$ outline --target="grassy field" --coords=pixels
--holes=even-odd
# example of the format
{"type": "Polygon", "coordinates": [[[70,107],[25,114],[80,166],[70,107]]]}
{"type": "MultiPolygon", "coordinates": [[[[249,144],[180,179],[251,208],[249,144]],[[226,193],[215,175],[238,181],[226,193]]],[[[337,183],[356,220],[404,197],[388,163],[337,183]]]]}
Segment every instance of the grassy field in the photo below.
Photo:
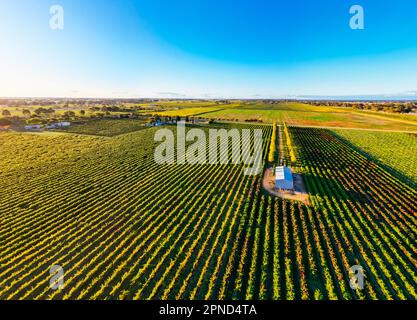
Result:
{"type": "MultiPolygon", "coordinates": [[[[289,132],[296,155],[295,169],[304,175],[313,206],[268,196],[262,190],[262,176],[245,176],[242,165],[157,165],[153,157],[156,127],[112,137],[51,133],[30,134],[20,133],[0,133],[0,177],[3,182],[0,194],[0,299],[325,299],[416,299],[417,267],[415,256],[417,245],[417,231],[414,211],[417,205],[417,191],[328,130],[290,127],[289,132]],[[352,290],[349,285],[349,267],[359,264],[364,267],[367,283],[364,290],[352,290]],[[58,291],[49,289],[49,267],[60,264],[65,272],[65,289],[58,291]]],[[[264,133],[264,159],[268,152],[272,130],[270,126],[223,125],[227,129],[262,128],[264,133]]],[[[288,146],[285,135],[283,143],[288,146]]]]}
{"type": "Polygon", "coordinates": [[[330,112],[334,113],[339,112],[344,112],[351,109],[322,106],[314,106],[303,103],[293,102],[285,102],[270,104],[264,104],[256,102],[250,103],[241,103],[236,106],[238,109],[251,110],[264,110],[287,111],[293,111],[312,112],[316,112],[325,113],[330,112]]]}
{"type": "Polygon", "coordinates": [[[149,113],[153,115],[166,116],[176,117],[177,116],[183,117],[190,116],[196,116],[201,115],[207,113],[214,112],[220,110],[220,108],[216,107],[192,107],[194,108],[189,108],[175,109],[166,111],[154,112],[144,111],[141,113],[149,113]]]}
{"type": "MultiPolygon", "coordinates": [[[[405,117],[391,117],[386,114],[380,116],[373,113],[356,111],[344,108],[322,107],[316,107],[298,103],[284,103],[276,105],[246,104],[229,109],[225,109],[204,114],[204,117],[213,119],[234,121],[259,120],[267,123],[280,122],[284,121],[291,125],[327,127],[337,127],[369,129],[408,131],[413,131],[417,132],[417,123],[413,120],[406,120],[405,117]]],[[[414,119],[412,115],[407,116],[414,119]]]]}
{"type": "MultiPolygon", "coordinates": [[[[218,105],[216,102],[206,101],[159,101],[157,102],[150,102],[142,104],[141,105],[145,107],[148,106],[158,106],[170,108],[180,109],[195,108],[210,107],[214,107],[218,105]]],[[[134,105],[136,104],[131,104],[134,105]]]]}
{"type": "Polygon", "coordinates": [[[395,120],[404,121],[404,123],[416,123],[417,121],[417,114],[399,114],[382,112],[370,111],[363,111],[359,112],[359,113],[368,115],[376,117],[389,118],[387,119],[395,120]]]}
{"type": "MultiPolygon", "coordinates": [[[[60,117],[61,116],[67,111],[75,111],[79,116],[79,111],[83,108],[75,105],[67,107],[64,108],[62,105],[54,106],[50,105],[46,106],[40,105],[28,105],[30,106],[23,105],[25,106],[17,107],[9,107],[1,106],[0,109],[0,118],[2,117],[1,112],[3,110],[8,110],[11,114],[11,116],[24,117],[23,110],[28,110],[33,114],[35,114],[35,110],[40,108],[47,109],[52,109],[55,111],[52,115],[56,117],[60,117]]],[[[88,110],[86,114],[90,113],[88,110]]]]}

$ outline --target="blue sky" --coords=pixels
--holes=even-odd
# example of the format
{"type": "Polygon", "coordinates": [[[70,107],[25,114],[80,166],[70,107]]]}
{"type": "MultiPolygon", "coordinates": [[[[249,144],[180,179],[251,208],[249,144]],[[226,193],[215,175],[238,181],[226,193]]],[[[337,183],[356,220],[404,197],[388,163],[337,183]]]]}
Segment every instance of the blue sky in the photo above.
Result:
{"type": "Polygon", "coordinates": [[[136,0],[0,0],[0,96],[112,97],[221,98],[277,98],[310,95],[331,95],[414,94],[417,90],[417,0],[291,0],[239,0],[136,0]],[[50,30],[49,25],[49,7],[54,4],[63,5],[65,21],[64,30],[50,30]],[[364,7],[365,13],[365,30],[351,30],[349,8],[356,3],[364,7]]]}

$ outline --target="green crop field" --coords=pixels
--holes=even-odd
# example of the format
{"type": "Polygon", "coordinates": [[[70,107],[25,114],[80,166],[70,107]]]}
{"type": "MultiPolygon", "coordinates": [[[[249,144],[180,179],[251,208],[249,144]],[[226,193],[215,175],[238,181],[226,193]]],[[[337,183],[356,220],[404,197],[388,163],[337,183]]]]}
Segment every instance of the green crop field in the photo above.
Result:
{"type": "Polygon", "coordinates": [[[0,1],[0,294],[1,314],[18,317],[19,310],[38,317],[26,307],[32,304],[47,304],[47,310],[38,316],[84,316],[75,305],[98,308],[91,313],[99,319],[101,313],[155,320],[187,319],[228,320],[232,318],[263,319],[318,315],[365,317],[361,308],[371,303],[382,313],[390,301],[411,305],[417,298],[417,0],[311,1],[240,1],[64,0],[0,1]]]}
{"type": "Polygon", "coordinates": [[[337,135],[345,139],[362,150],[367,153],[377,161],[387,165],[394,171],[396,171],[412,179],[417,183],[417,134],[389,132],[382,132],[347,130],[333,130],[337,135]]]}
{"type": "MultiPolygon", "coordinates": [[[[91,136],[67,133],[0,133],[0,177],[3,182],[0,194],[0,299],[364,299],[417,299],[417,266],[416,262],[417,234],[415,210],[417,206],[417,191],[404,181],[326,129],[289,127],[289,136],[296,154],[295,170],[303,175],[310,194],[311,205],[270,196],[262,188],[262,175],[248,176],[243,174],[243,165],[157,164],[154,159],[154,135],[158,128],[151,128],[112,137],[91,136]],[[349,268],[354,265],[362,265],[366,276],[365,290],[351,290],[349,268]],[[50,267],[60,265],[65,271],[65,288],[53,292],[49,287],[50,267]]],[[[261,128],[263,132],[263,158],[267,157],[272,131],[272,126],[218,124],[212,128],[261,128]]],[[[290,158],[285,146],[283,158],[290,158]]],[[[252,141],[242,138],[243,145],[252,141]]],[[[281,142],[289,146],[285,136],[281,142]]],[[[212,126],[202,126],[206,132],[212,126]]]]}
{"type": "Polygon", "coordinates": [[[323,107],[319,107],[311,106],[299,103],[281,103],[272,105],[254,104],[244,104],[231,108],[227,108],[217,111],[204,114],[204,117],[221,120],[236,121],[240,122],[244,121],[253,120],[262,121],[266,123],[280,122],[284,121],[291,125],[299,126],[320,127],[337,127],[348,128],[371,129],[417,132],[417,122],[408,119],[415,119],[412,115],[401,117],[387,114],[377,115],[371,112],[362,112],[351,110],[347,108],[323,107]]]}
{"type": "Polygon", "coordinates": [[[175,108],[172,110],[156,112],[147,112],[145,111],[141,113],[151,113],[152,115],[167,116],[175,117],[177,116],[181,117],[192,116],[196,116],[201,115],[207,113],[214,112],[220,110],[220,108],[216,107],[196,107],[192,108],[175,108]]]}
{"type": "Polygon", "coordinates": [[[239,109],[250,110],[264,110],[287,111],[313,112],[327,113],[328,112],[336,113],[339,112],[346,112],[346,108],[340,108],[321,106],[314,106],[303,103],[293,102],[282,102],[271,104],[265,104],[256,102],[252,103],[246,103],[241,103],[235,107],[239,109]]]}
{"type": "Polygon", "coordinates": [[[171,108],[177,108],[181,109],[190,108],[213,107],[214,107],[218,104],[217,103],[206,101],[178,101],[172,100],[174,101],[166,100],[168,101],[148,102],[142,105],[150,107],[153,106],[159,106],[171,108]]]}
{"type": "Polygon", "coordinates": [[[69,127],[58,129],[54,131],[68,132],[82,134],[91,135],[106,136],[111,137],[148,128],[145,126],[146,120],[130,119],[112,120],[104,119],[101,120],[97,120],[81,121],[74,123],[69,127]]]}
{"type": "MultiPolygon", "coordinates": [[[[325,278],[330,286],[328,290],[336,283],[335,292],[344,295],[345,288],[341,283],[348,266],[361,265],[366,270],[367,280],[367,290],[358,292],[371,299],[388,298],[416,299],[416,275],[417,267],[414,254],[416,247],[416,224],[415,209],[417,205],[417,191],[353,148],[324,129],[292,128],[292,135],[297,150],[300,164],[314,207],[318,209],[318,215],[314,218],[320,227],[322,234],[315,237],[316,245],[323,244],[322,250],[330,256],[331,266],[320,265],[329,272],[325,278]]],[[[320,252],[319,248],[314,252],[320,252]]]]}
{"type": "Polygon", "coordinates": [[[378,118],[387,118],[391,120],[396,120],[401,122],[410,124],[417,123],[417,114],[396,114],[383,112],[367,111],[362,111],[359,113],[364,114],[378,118]]]}

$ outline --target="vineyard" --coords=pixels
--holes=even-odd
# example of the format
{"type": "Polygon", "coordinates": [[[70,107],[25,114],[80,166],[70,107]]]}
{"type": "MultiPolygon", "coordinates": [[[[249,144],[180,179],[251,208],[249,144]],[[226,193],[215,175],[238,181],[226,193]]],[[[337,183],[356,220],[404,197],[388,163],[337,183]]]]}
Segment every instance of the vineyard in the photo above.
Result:
{"type": "MultiPolygon", "coordinates": [[[[304,178],[311,196],[312,206],[268,196],[261,188],[262,175],[252,177],[243,174],[243,165],[157,165],[153,158],[155,128],[151,128],[110,138],[69,135],[54,136],[14,134],[0,135],[0,178],[8,181],[0,191],[0,299],[368,299],[413,299],[417,298],[416,223],[417,191],[326,129],[298,128],[285,126],[285,150],[293,150],[285,157],[293,159],[304,178]],[[49,288],[49,269],[54,265],[61,265],[65,272],[65,289],[54,291],[49,288]],[[349,270],[352,265],[361,265],[367,278],[364,290],[351,290],[349,270]]],[[[263,156],[267,160],[273,131],[271,126],[233,125],[233,128],[261,128],[264,132],[263,156]]],[[[252,143],[243,139],[242,144],[252,143]]]]}
{"type": "Polygon", "coordinates": [[[128,119],[118,120],[113,120],[104,119],[100,120],[94,120],[82,121],[77,123],[73,123],[71,127],[63,128],[55,131],[60,131],[83,134],[90,135],[106,136],[111,137],[144,129],[146,129],[145,125],[146,121],[136,119],[132,120],[128,119]]]}
{"type": "Polygon", "coordinates": [[[405,120],[409,118],[394,117],[390,115],[376,116],[372,113],[368,112],[359,112],[346,109],[342,109],[326,107],[314,107],[299,103],[282,103],[277,105],[253,104],[243,104],[232,107],[225,105],[219,110],[206,113],[202,116],[206,118],[241,122],[250,120],[260,121],[271,124],[278,121],[280,123],[285,122],[289,125],[297,126],[318,127],[349,128],[356,128],[380,130],[391,130],[417,132],[417,121],[405,120]]]}
{"type": "Polygon", "coordinates": [[[372,131],[362,132],[354,130],[333,130],[337,135],[348,141],[373,157],[375,160],[385,164],[399,173],[413,180],[412,182],[417,183],[417,138],[416,134],[391,132],[374,132],[372,131]]]}
{"type": "Polygon", "coordinates": [[[329,261],[321,265],[327,292],[330,297],[353,297],[345,280],[350,266],[357,265],[364,267],[366,278],[366,286],[364,291],[355,293],[355,297],[375,299],[415,299],[417,284],[416,241],[416,221],[417,191],[399,180],[375,163],[334,136],[330,131],[322,129],[292,128],[293,137],[300,151],[299,157],[307,186],[310,192],[312,202],[317,210],[316,217],[321,233],[315,242],[321,242],[329,261]]]}

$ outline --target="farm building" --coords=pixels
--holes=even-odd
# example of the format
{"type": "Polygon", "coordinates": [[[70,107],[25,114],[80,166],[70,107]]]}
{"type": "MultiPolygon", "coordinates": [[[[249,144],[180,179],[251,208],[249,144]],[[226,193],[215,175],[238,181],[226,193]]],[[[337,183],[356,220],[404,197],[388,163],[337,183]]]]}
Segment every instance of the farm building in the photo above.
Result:
{"type": "Polygon", "coordinates": [[[69,122],[64,122],[66,121],[62,122],[54,123],[54,125],[56,125],[58,127],[67,127],[71,126],[71,123],[69,122]]]}
{"type": "Polygon", "coordinates": [[[275,176],[275,180],[276,188],[278,189],[289,190],[293,190],[294,188],[293,176],[290,168],[282,166],[278,166],[277,168],[276,166],[275,176]]]}
{"type": "Polygon", "coordinates": [[[68,127],[72,124],[69,122],[60,122],[56,123],[53,123],[49,125],[46,126],[46,129],[54,129],[64,127],[68,127]]]}
{"type": "Polygon", "coordinates": [[[25,126],[25,130],[39,130],[43,127],[40,125],[36,124],[34,125],[27,125],[25,126]]]}
{"type": "Polygon", "coordinates": [[[164,125],[164,123],[159,119],[155,121],[153,121],[150,123],[145,124],[145,126],[154,127],[158,127],[164,125]]]}

